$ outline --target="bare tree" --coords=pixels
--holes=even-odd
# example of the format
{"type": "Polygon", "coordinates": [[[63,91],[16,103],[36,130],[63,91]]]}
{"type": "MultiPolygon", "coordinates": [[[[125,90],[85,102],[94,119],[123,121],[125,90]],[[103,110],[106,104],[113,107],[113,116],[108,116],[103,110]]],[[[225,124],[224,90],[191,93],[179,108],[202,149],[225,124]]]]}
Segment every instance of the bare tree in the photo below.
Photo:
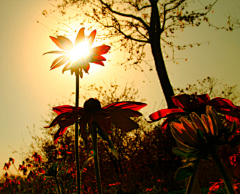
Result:
{"type": "Polygon", "coordinates": [[[175,107],[171,99],[174,94],[172,86],[169,79],[164,60],[164,49],[166,45],[179,50],[194,46],[193,44],[180,46],[178,45],[174,45],[171,40],[174,36],[174,32],[179,29],[182,29],[188,26],[199,26],[203,20],[208,22],[207,15],[218,0],[213,0],[211,4],[205,5],[199,1],[185,0],[61,0],[61,3],[57,2],[55,9],[49,12],[45,10],[43,11],[43,15],[50,16],[58,11],[64,16],[69,9],[77,11],[76,16],[67,19],[85,18],[82,23],[94,21],[100,25],[104,30],[102,36],[109,38],[112,42],[116,42],[120,43],[120,47],[125,49],[128,53],[125,61],[120,64],[131,65],[138,68],[142,62],[146,62],[145,58],[146,54],[145,50],[147,45],[150,46],[155,66],[163,92],[169,108],[175,107]]]}
{"type": "Polygon", "coordinates": [[[231,100],[234,104],[239,102],[240,93],[239,92],[237,89],[237,85],[230,86],[221,82],[224,82],[214,77],[208,77],[201,80],[197,80],[197,83],[191,84],[186,84],[188,85],[184,88],[178,88],[174,89],[175,94],[195,94],[193,93],[202,94],[208,94],[211,99],[216,97],[220,97],[225,98],[231,100]]]}

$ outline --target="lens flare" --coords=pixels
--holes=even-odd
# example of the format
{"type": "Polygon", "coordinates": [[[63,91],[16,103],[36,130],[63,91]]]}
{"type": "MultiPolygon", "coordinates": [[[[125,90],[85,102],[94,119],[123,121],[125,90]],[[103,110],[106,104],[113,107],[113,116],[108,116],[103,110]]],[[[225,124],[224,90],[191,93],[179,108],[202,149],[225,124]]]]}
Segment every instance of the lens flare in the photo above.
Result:
{"type": "Polygon", "coordinates": [[[90,53],[90,49],[87,41],[83,41],[83,42],[77,45],[71,50],[69,52],[70,57],[73,63],[74,62],[75,62],[79,60],[80,59],[84,59],[88,57],[90,53]]]}

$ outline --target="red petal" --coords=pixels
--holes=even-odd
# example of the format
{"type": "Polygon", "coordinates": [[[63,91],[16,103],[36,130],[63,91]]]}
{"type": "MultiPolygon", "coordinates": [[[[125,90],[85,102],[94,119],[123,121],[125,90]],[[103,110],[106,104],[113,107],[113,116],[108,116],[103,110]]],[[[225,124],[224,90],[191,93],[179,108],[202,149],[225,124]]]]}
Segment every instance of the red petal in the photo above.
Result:
{"type": "Polygon", "coordinates": [[[90,68],[90,66],[88,62],[87,61],[84,65],[83,63],[83,67],[82,67],[85,72],[85,73],[89,73],[88,72],[90,68]]]}
{"type": "Polygon", "coordinates": [[[56,65],[56,64],[61,61],[64,57],[64,55],[60,56],[54,60],[50,68],[51,69],[58,68],[54,66],[56,65]]]}
{"type": "Polygon", "coordinates": [[[49,54],[67,54],[67,52],[65,51],[50,51],[45,53],[42,55],[49,54]]]}
{"type": "Polygon", "coordinates": [[[74,46],[72,42],[67,38],[64,36],[58,36],[57,38],[61,45],[64,51],[65,50],[69,50],[74,48],[74,46]]]}
{"type": "Polygon", "coordinates": [[[110,134],[111,130],[111,123],[115,123],[114,122],[111,117],[111,119],[110,119],[108,114],[107,114],[101,110],[100,110],[99,114],[96,114],[94,118],[94,119],[97,123],[99,126],[105,133],[110,134]]]}
{"type": "Polygon", "coordinates": [[[186,112],[182,109],[178,109],[175,108],[171,109],[162,109],[156,112],[152,113],[149,117],[152,121],[156,121],[161,120],[159,119],[175,114],[184,113],[186,112]]]}
{"type": "MultiPolygon", "coordinates": [[[[63,121],[67,121],[72,119],[72,117],[76,117],[76,115],[79,115],[75,112],[73,113],[71,112],[67,112],[60,114],[52,121],[50,125],[45,127],[45,128],[49,128],[55,126],[57,124],[63,124],[63,121]]],[[[68,125],[63,126],[65,127],[68,125]]],[[[69,125],[71,125],[70,123],[69,125]]]]}
{"type": "Polygon", "coordinates": [[[216,98],[215,98],[208,102],[208,105],[215,107],[213,108],[218,108],[231,109],[235,109],[239,111],[240,111],[240,107],[239,106],[235,106],[232,102],[231,100],[226,99],[218,97],[216,98]]]}
{"type": "Polygon", "coordinates": [[[91,63],[99,63],[100,62],[101,64],[102,61],[106,61],[106,58],[102,57],[104,56],[97,55],[93,55],[87,60],[91,63]]]}
{"type": "Polygon", "coordinates": [[[197,95],[197,99],[200,104],[205,104],[210,101],[210,96],[209,98],[208,94],[204,94],[202,95],[197,95]]]}
{"type": "Polygon", "coordinates": [[[83,109],[84,108],[78,107],[67,105],[60,105],[62,106],[53,107],[53,111],[59,115],[63,113],[66,113],[76,111],[83,109]]]}
{"type": "Polygon", "coordinates": [[[58,36],[57,38],[50,36],[51,40],[61,49],[66,50],[72,49],[73,47],[73,45],[71,41],[67,38],[63,36],[58,36]]]}
{"type": "Polygon", "coordinates": [[[230,121],[228,122],[233,123],[235,121],[237,125],[240,125],[240,121],[239,118],[234,117],[227,115],[226,116],[227,121],[230,121]]]}
{"type": "Polygon", "coordinates": [[[103,45],[101,46],[95,47],[90,50],[90,52],[98,55],[102,55],[107,53],[110,49],[111,47],[107,45],[103,45]]]}
{"type": "Polygon", "coordinates": [[[69,61],[69,62],[65,64],[64,68],[62,69],[62,73],[63,73],[67,70],[71,69],[73,63],[71,62],[73,61],[69,61]]]}
{"type": "Polygon", "coordinates": [[[139,102],[124,101],[122,102],[116,102],[111,104],[104,107],[102,108],[105,109],[113,108],[126,109],[130,109],[136,111],[137,111],[146,106],[147,104],[139,102]]]}
{"type": "Polygon", "coordinates": [[[53,62],[50,68],[50,70],[52,70],[56,68],[61,66],[62,65],[63,65],[69,61],[69,57],[64,56],[63,55],[61,60],[59,60],[56,64],[55,61],[53,62]]]}
{"type": "Polygon", "coordinates": [[[85,37],[84,32],[85,28],[81,28],[79,31],[75,40],[75,45],[77,45],[85,40],[85,37]]]}
{"type": "Polygon", "coordinates": [[[220,108],[216,108],[214,107],[216,111],[223,114],[228,115],[235,117],[240,117],[240,113],[239,110],[226,109],[220,108]]]}
{"type": "Polygon", "coordinates": [[[166,120],[162,123],[161,127],[162,133],[165,133],[166,130],[170,122],[171,122],[169,118],[165,119],[166,120]]]}
{"type": "Polygon", "coordinates": [[[88,37],[88,43],[89,47],[91,47],[94,41],[96,34],[96,30],[92,31],[91,33],[88,37]]]}
{"type": "Polygon", "coordinates": [[[139,126],[136,122],[132,120],[128,117],[125,117],[125,116],[121,114],[122,115],[118,115],[118,118],[114,118],[114,120],[111,116],[112,123],[117,127],[115,128],[119,128],[125,131],[126,132],[130,131],[134,129],[137,129],[139,126]]]}
{"type": "Polygon", "coordinates": [[[61,128],[55,133],[54,138],[54,143],[56,144],[59,138],[64,134],[67,129],[67,127],[63,128],[61,128]]]}
{"type": "Polygon", "coordinates": [[[101,61],[97,61],[99,62],[95,61],[92,63],[98,64],[102,66],[104,66],[104,63],[101,61]]]}
{"type": "Polygon", "coordinates": [[[174,96],[173,95],[172,100],[176,106],[185,109],[192,110],[198,108],[203,105],[210,101],[210,99],[208,95],[207,94],[199,95],[191,95],[183,94],[181,95],[174,96]]]}

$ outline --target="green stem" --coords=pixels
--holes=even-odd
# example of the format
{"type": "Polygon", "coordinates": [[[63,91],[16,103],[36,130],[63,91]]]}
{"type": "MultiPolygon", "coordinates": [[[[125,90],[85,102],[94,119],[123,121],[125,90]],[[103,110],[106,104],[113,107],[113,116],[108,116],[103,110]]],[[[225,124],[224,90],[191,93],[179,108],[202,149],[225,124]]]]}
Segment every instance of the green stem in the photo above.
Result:
{"type": "MultiPolygon", "coordinates": [[[[78,194],[80,194],[81,190],[80,183],[80,173],[79,162],[78,145],[78,121],[76,121],[75,126],[75,157],[76,161],[77,177],[77,186],[78,194]]],[[[79,105],[79,71],[77,71],[75,72],[76,78],[76,95],[75,106],[78,107],[79,105]]]]}
{"type": "Polygon", "coordinates": [[[186,194],[191,194],[192,189],[194,184],[194,182],[196,175],[197,170],[198,162],[194,165],[194,172],[192,176],[190,177],[188,185],[186,190],[186,194]]]}
{"type": "Polygon", "coordinates": [[[223,179],[227,190],[229,194],[235,194],[235,192],[233,188],[229,178],[228,177],[223,165],[222,164],[222,163],[217,153],[215,148],[213,148],[210,150],[210,154],[211,154],[213,160],[218,168],[223,179]]]}
{"type": "Polygon", "coordinates": [[[100,175],[100,171],[98,159],[98,154],[97,139],[96,125],[93,122],[92,124],[92,128],[91,132],[92,136],[93,146],[94,154],[93,152],[94,158],[95,170],[97,185],[98,190],[98,194],[102,194],[101,180],[100,175]]]}
{"type": "Polygon", "coordinates": [[[56,174],[54,177],[57,185],[58,193],[61,194],[60,188],[59,185],[56,174]]]}

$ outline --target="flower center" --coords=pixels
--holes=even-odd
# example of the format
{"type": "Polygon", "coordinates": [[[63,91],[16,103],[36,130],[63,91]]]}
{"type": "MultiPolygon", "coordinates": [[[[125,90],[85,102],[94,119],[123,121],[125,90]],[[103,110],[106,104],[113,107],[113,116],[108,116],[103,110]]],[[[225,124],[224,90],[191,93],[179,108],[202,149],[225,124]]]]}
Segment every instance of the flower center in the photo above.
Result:
{"type": "Polygon", "coordinates": [[[101,105],[99,101],[97,99],[91,98],[89,99],[86,101],[85,101],[84,105],[84,109],[86,112],[90,112],[94,111],[99,110],[101,109],[101,105]]]}

